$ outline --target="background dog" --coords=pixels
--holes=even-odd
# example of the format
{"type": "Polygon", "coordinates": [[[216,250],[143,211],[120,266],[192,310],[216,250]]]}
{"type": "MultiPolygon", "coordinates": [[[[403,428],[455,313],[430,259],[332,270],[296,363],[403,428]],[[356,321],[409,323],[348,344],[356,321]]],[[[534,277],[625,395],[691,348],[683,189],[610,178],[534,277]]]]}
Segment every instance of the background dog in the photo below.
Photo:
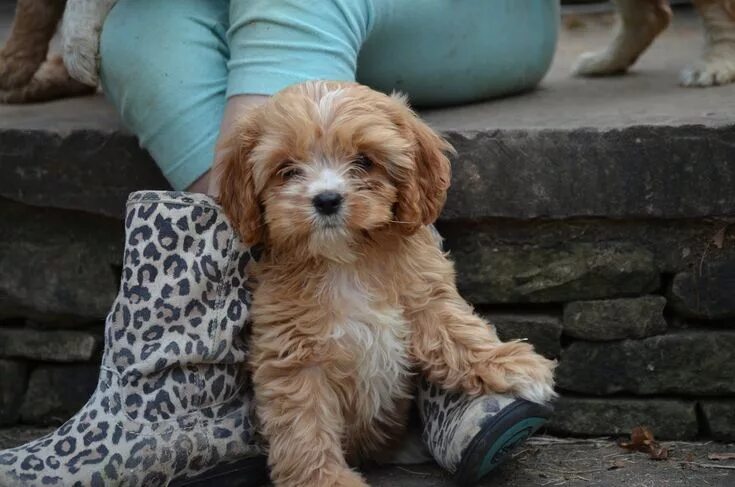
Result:
{"type": "MultiPolygon", "coordinates": [[[[583,76],[597,76],[624,73],[671,22],[672,12],[666,0],[614,0],[618,8],[619,20],[617,31],[613,41],[604,51],[583,54],[574,68],[574,73],[583,76]]],[[[705,49],[701,59],[681,72],[681,83],[685,86],[708,86],[724,84],[735,81],[735,0],[692,0],[703,20],[705,32],[705,49]]]]}
{"type": "Polygon", "coordinates": [[[253,294],[251,360],[258,416],[267,439],[272,476],[277,485],[306,486],[365,485],[358,474],[348,468],[348,460],[370,458],[399,435],[407,421],[407,408],[412,396],[414,368],[444,388],[475,395],[492,392],[509,393],[541,404],[553,398],[553,363],[534,352],[526,342],[501,342],[490,325],[477,316],[456,290],[454,270],[430,228],[442,209],[450,181],[449,144],[422,122],[399,96],[388,96],[355,83],[311,82],[287,88],[247,115],[229,146],[222,179],[221,205],[248,246],[263,244],[264,251],[252,270],[259,283],[253,294]]]}

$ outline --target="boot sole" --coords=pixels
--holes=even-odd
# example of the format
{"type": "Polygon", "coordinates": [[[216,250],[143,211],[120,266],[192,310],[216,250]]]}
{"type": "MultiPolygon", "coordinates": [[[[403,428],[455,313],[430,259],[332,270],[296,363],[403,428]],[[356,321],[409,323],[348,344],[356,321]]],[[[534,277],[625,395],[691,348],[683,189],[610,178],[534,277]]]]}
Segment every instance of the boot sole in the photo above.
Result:
{"type": "Polygon", "coordinates": [[[214,468],[198,476],[174,481],[170,485],[170,487],[258,487],[266,484],[269,480],[266,456],[248,458],[237,462],[214,468]]]}
{"type": "Polygon", "coordinates": [[[547,422],[553,411],[552,408],[522,400],[517,400],[499,413],[474,437],[463,454],[455,478],[459,486],[466,487],[474,485],[509,458],[509,454],[532,435],[547,422]]]}

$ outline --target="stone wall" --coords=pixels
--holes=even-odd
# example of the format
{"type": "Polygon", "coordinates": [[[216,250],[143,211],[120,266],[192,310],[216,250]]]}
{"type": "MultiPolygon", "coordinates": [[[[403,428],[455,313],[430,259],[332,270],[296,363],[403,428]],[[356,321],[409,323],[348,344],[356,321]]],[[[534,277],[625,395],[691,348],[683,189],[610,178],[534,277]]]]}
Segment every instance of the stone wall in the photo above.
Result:
{"type": "MultiPolygon", "coordinates": [[[[735,133],[727,88],[703,91],[671,90],[649,74],[585,83],[570,80],[565,65],[563,78],[550,79],[543,89],[521,98],[422,113],[457,149],[450,192],[439,227],[456,262],[461,292],[495,323],[502,338],[527,338],[546,355],[559,359],[558,384],[561,395],[551,432],[573,435],[623,434],[638,424],[649,424],[659,438],[710,438],[735,440],[735,225],[729,226],[735,213],[735,133]]],[[[94,388],[102,343],[102,322],[118,287],[123,237],[121,220],[126,194],[139,189],[165,189],[166,181],[135,138],[121,127],[110,107],[94,97],[29,107],[0,107],[0,390],[0,425],[57,423],[77,410],[94,388]]],[[[663,70],[658,74],[675,85],[676,73],[663,70]]]]}
{"type": "MultiPolygon", "coordinates": [[[[527,338],[546,356],[558,359],[558,388],[561,395],[550,431],[562,435],[591,436],[624,434],[638,424],[648,424],[661,439],[711,438],[735,441],[735,298],[735,231],[726,219],[607,219],[485,218],[480,221],[453,218],[440,221],[439,228],[457,265],[460,289],[497,328],[502,339],[527,338]]],[[[80,408],[94,388],[102,344],[103,318],[117,291],[123,237],[121,220],[81,211],[35,207],[0,198],[0,342],[0,427],[20,423],[39,425],[57,424],[80,408]]]]}
{"type": "Polygon", "coordinates": [[[470,222],[452,222],[439,226],[457,263],[460,289],[496,326],[502,338],[526,337],[545,355],[558,359],[557,382],[561,397],[549,431],[560,435],[591,436],[624,434],[639,423],[649,425],[659,438],[680,440],[706,437],[724,440],[735,440],[735,231],[727,219],[615,220],[598,218],[557,221],[538,219],[525,221],[497,220],[474,224],[470,222]]]}

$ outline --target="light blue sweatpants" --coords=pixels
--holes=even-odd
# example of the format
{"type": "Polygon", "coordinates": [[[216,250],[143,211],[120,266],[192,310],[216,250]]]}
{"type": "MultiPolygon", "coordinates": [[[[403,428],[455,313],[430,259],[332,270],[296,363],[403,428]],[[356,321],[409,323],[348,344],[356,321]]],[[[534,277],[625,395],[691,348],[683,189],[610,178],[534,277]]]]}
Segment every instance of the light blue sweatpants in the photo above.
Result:
{"type": "Polygon", "coordinates": [[[559,0],[119,0],[105,22],[101,42],[101,74],[104,91],[119,111],[126,126],[135,133],[176,190],[187,187],[210,168],[216,140],[227,97],[239,94],[273,94],[288,85],[312,79],[355,80],[386,92],[397,90],[407,93],[416,106],[440,106],[472,102],[534,88],[547,71],[556,45],[559,0]]]}

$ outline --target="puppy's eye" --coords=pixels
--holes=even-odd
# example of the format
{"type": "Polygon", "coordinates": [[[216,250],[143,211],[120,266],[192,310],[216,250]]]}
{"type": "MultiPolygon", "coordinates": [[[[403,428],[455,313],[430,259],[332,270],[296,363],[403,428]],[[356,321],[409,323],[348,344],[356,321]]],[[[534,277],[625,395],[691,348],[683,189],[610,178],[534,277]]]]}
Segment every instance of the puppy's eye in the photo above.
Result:
{"type": "Polygon", "coordinates": [[[365,171],[370,170],[374,164],[372,160],[367,156],[363,154],[359,154],[354,162],[355,166],[365,171]]]}
{"type": "Polygon", "coordinates": [[[289,180],[295,177],[301,176],[303,173],[301,169],[294,165],[288,165],[279,171],[279,173],[284,180],[289,180]]]}

